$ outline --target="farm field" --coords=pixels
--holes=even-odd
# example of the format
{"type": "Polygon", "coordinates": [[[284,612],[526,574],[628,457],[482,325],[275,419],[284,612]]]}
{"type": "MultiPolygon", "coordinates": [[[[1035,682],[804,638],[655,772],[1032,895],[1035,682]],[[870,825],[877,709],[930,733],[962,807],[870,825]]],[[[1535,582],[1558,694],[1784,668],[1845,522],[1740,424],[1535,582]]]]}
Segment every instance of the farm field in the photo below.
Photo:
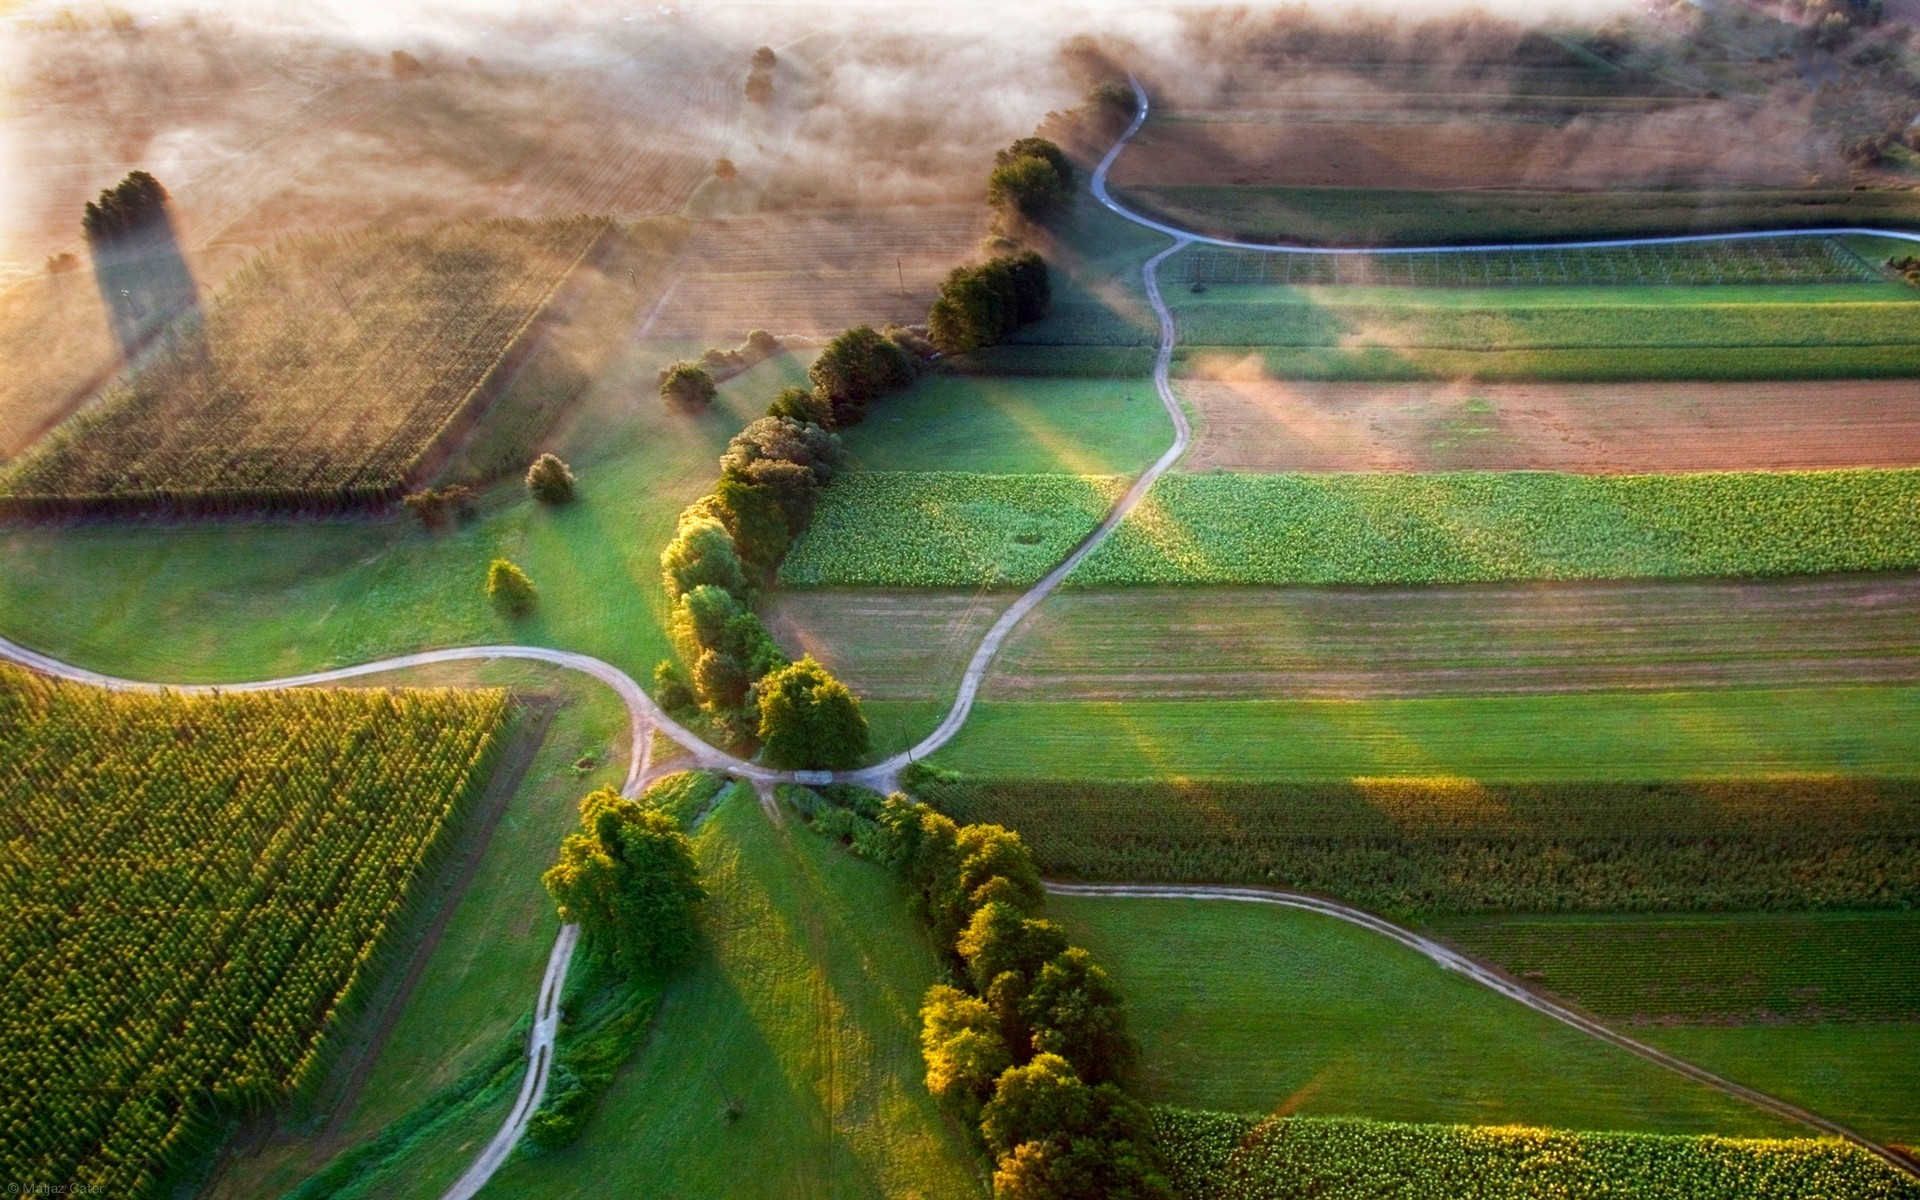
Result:
{"type": "Polygon", "coordinates": [[[1919,774],[1920,688],[1890,686],[1712,690],[1684,692],[1317,701],[986,702],[977,706],[967,726],[933,761],[982,778],[1100,779],[1333,780],[1379,776],[1452,776],[1488,782],[1687,779],[1786,773],[1908,777],[1919,774]]]}
{"type": "Polygon", "coordinates": [[[472,875],[450,867],[421,898],[432,905],[453,904],[437,934],[428,931],[418,974],[403,1003],[376,997],[366,1014],[342,1030],[343,1052],[310,1104],[268,1133],[232,1144],[218,1162],[204,1193],[212,1200],[286,1193],[338,1156],[368,1147],[397,1125],[426,1124],[384,1155],[389,1174],[368,1167],[365,1182],[437,1196],[499,1125],[518,1085],[520,1023],[530,1010],[558,923],[540,878],[562,836],[577,827],[578,796],[598,786],[618,786],[626,774],[627,714],[610,691],[565,673],[528,664],[451,664],[372,678],[410,686],[503,687],[558,707],[492,829],[467,830],[457,851],[472,875]]]}
{"type": "Polygon", "coordinates": [[[707,946],[667,991],[654,1034],[604,1098],[602,1110],[577,1144],[557,1153],[510,1161],[490,1187],[502,1194],[535,1187],[545,1196],[586,1196],[644,1188],[683,1197],[919,1195],[929,1197],[981,1197],[987,1190],[959,1129],[945,1119],[923,1087],[916,1014],[922,992],[938,977],[933,950],[907,913],[904,895],[892,875],[796,825],[774,828],[746,785],[736,785],[695,837],[702,876],[711,894],[701,911],[707,946]],[[742,1105],[740,1120],[725,1118],[729,1098],[742,1105]]]}
{"type": "Polygon", "coordinates": [[[6,636],[71,662],[127,677],[201,683],[272,677],[436,646],[510,641],[563,646],[600,656],[640,678],[674,650],[666,628],[669,604],[658,584],[657,550],[670,538],[678,511],[711,487],[716,461],[731,436],[760,412],[778,388],[805,377],[791,356],[781,355],[722,385],[715,403],[697,416],[668,411],[653,394],[653,375],[671,356],[656,348],[628,346],[616,355],[546,442],[572,464],[579,477],[580,503],[552,511],[533,504],[516,478],[483,495],[477,519],[455,530],[429,534],[412,521],[164,528],[99,527],[0,530],[8,570],[0,573],[0,626],[6,636]],[[521,564],[541,591],[540,609],[513,623],[492,610],[482,590],[488,563],[502,554],[521,564]]]}
{"type": "MultiPolygon", "coordinates": [[[[1073,586],[1188,584],[1456,583],[1503,580],[1792,575],[1920,567],[1920,534],[1909,518],[1920,487],[1920,471],[1889,470],[1596,476],[1531,472],[1352,475],[1169,475],[1073,573],[1073,586]]],[[[883,582],[836,563],[816,577],[851,583],[883,582]]],[[[973,585],[978,575],[954,574],[926,582],[973,585]]]]}
{"type": "Polygon", "coordinates": [[[1827,1115],[1871,1137],[1904,1147],[1920,1147],[1920,1100],[1914,1088],[1912,1065],[1920,1054],[1920,1024],[1902,1023],[1735,1026],[1658,1026],[1635,1031],[1651,1043],[1726,1076],[1827,1115]]]}
{"type": "Polygon", "coordinates": [[[1329,917],[1234,902],[1054,896],[1048,914],[1103,964],[1129,1002],[1131,1024],[1141,1044],[1145,1094],[1157,1103],[1255,1113],[1357,1116],[1394,1120],[1452,1120],[1478,1124],[1546,1124],[1563,1128],[1766,1135],[1792,1132],[1772,1116],[1632,1057],[1443,970],[1416,952],[1329,917]]]}
{"type": "Polygon", "coordinates": [[[1148,780],[973,778],[920,784],[924,798],[961,820],[995,822],[1020,830],[1048,875],[1098,880],[1268,884],[1337,897],[1373,910],[1403,915],[1521,912],[1667,912],[1910,907],[1920,895],[1920,845],[1906,824],[1920,796],[1912,780],[1817,775],[1654,782],[1604,780],[1503,783],[1451,776],[1392,775],[1324,782],[1148,780]]]}
{"type": "Polygon", "coordinates": [[[1909,911],[1696,915],[1643,918],[1528,915],[1431,920],[1425,926],[1438,937],[1599,1015],[1642,1024],[1747,1024],[1920,1021],[1920,981],[1906,967],[1920,951],[1920,917],[1909,911]]]}
{"type": "Polygon", "coordinates": [[[932,374],[903,393],[885,398],[862,423],[840,433],[853,469],[877,471],[963,471],[996,474],[1132,475],[1160,456],[1173,436],[1172,427],[1149,379],[1095,380],[1055,378],[995,378],[932,374]]]}
{"type": "Polygon", "coordinates": [[[1527,1200],[1544,1194],[1609,1194],[1628,1187],[1635,1196],[1675,1200],[1711,1196],[1734,1200],[1821,1200],[1835,1194],[1890,1200],[1916,1195],[1915,1183],[1862,1150],[1828,1138],[1743,1139],[1394,1123],[1347,1119],[1263,1117],[1164,1108],[1154,1118],[1176,1190],[1189,1200],[1241,1200],[1306,1186],[1327,1200],[1366,1200],[1384,1194],[1470,1194],[1490,1200],[1527,1200]]]}
{"type": "Polygon", "coordinates": [[[1122,478],[1060,475],[989,475],[947,470],[943,472],[864,472],[845,475],[825,491],[811,523],[779,570],[781,583],[795,587],[852,585],[1020,587],[1034,583],[1091,533],[1126,484],[1122,478]]]}
{"type": "Polygon", "coordinates": [[[1376,189],[1334,186],[1174,185],[1115,188],[1118,199],[1145,215],[1208,235],[1245,241],[1378,246],[1563,240],[1716,233],[1758,228],[1864,227],[1909,229],[1920,225],[1920,201],[1904,190],[1858,191],[1828,187],[1802,190],[1569,190],[1481,191],[1470,189],[1376,189]]]}
{"type": "Polygon", "coordinates": [[[236,273],[210,303],[202,327],[182,335],[103,399],[61,427],[0,477],[0,501],[22,516],[52,516],[127,511],[353,508],[388,502],[433,470],[435,449],[479,418],[488,380],[575,267],[609,233],[605,221],[450,225],[431,233],[310,238],[281,244],[236,273]]]}
{"type": "Polygon", "coordinates": [[[206,698],[110,694],[2,668],[8,809],[36,852],[16,879],[6,955],[21,975],[64,981],[10,1007],[4,1038],[10,1087],[6,1170],[17,1179],[62,1178],[135,1191],[179,1169],[202,1144],[215,1097],[240,1106],[274,1104],[314,1082],[335,1020],[372,986],[369,971],[448,825],[457,822],[489,771],[509,706],[505,693],[316,691],[206,698]],[[257,986],[261,972],[279,981],[270,992],[257,986]],[[183,1022],[187,1036],[165,1036],[183,1022]]]}
{"type": "MultiPolygon", "coordinates": [[[[1902,573],[1745,581],[1658,581],[1498,584],[1398,589],[1350,587],[1074,589],[1054,595],[1017,628],[988,672],[982,695],[995,700],[1346,698],[1671,690],[1920,680],[1920,578],[1902,573]]],[[[930,700],[950,696],[973,646],[1006,602],[1000,593],[836,589],[776,592],[765,604],[769,626],[791,653],[811,653],[864,695],[878,700],[930,700]]]]}
{"type": "Polygon", "coordinates": [[[1179,465],[1187,472],[1416,471],[1529,469],[1597,473],[1920,466],[1920,391],[1907,381],[1608,384],[1443,384],[1378,385],[1239,379],[1183,382],[1178,390],[1196,417],[1197,441],[1179,465]]]}

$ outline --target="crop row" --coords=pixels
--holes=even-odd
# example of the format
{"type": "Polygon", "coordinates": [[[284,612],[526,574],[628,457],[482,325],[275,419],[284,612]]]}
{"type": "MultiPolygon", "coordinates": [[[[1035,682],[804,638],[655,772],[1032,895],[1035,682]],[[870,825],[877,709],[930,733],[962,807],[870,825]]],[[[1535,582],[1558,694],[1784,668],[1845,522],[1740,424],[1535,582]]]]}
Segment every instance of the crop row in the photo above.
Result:
{"type": "Polygon", "coordinates": [[[1098,880],[1267,884],[1335,896],[1396,914],[1541,911],[1785,910],[1920,907],[1920,782],[1813,778],[1658,783],[1488,783],[1455,779],[1386,779],[1315,783],[1266,783],[933,778],[917,784],[917,795],[963,823],[997,823],[1019,831],[1047,875],[1098,880]]]}
{"type": "Polygon", "coordinates": [[[202,315],[171,336],[162,352],[40,443],[0,478],[0,505],[37,516],[158,507],[227,509],[256,501],[294,507],[304,495],[317,507],[349,507],[393,499],[431,449],[464,416],[502,358],[604,228],[604,222],[578,219],[540,223],[504,220],[456,224],[428,231],[309,236],[278,243],[232,277],[202,315]]]}
{"type": "Polygon", "coordinates": [[[825,491],[811,523],[780,569],[780,581],[787,586],[933,586],[1022,587],[1036,582],[1091,533],[1121,491],[1123,480],[1062,475],[986,475],[962,472],[863,472],[844,475],[825,491]]]}
{"type": "Polygon", "coordinates": [[[214,1104],[244,1112],[275,1102],[310,1079],[335,1013],[348,1004],[450,815],[481,781],[508,707],[504,693],[317,691],[199,697],[113,694],[0,667],[0,884],[9,918],[0,925],[0,974],[18,983],[0,1014],[0,1056],[9,1086],[0,1091],[0,1173],[15,1181],[67,1181],[141,1196],[158,1191],[206,1127],[214,1104]]]}
{"type": "MultiPolygon", "coordinates": [[[[1523,472],[1356,475],[1173,475],[1166,477],[1071,577],[1075,585],[1193,584],[1450,583],[1502,580],[1785,575],[1920,567],[1920,471],[1903,469],[1600,476],[1523,472]]],[[[940,582],[971,586],[977,577],[955,574],[940,582]]]]}
{"type": "Polygon", "coordinates": [[[1631,1019],[1735,1021],[1920,1019],[1920,974],[1909,967],[1920,958],[1920,914],[1899,912],[1747,917],[1572,918],[1534,917],[1458,919],[1437,926],[1447,940],[1603,1015],[1631,1019]]]}
{"type": "Polygon", "coordinates": [[[1594,1133],[1525,1128],[1403,1124],[1351,1118],[1263,1117],[1162,1108],[1154,1111],[1155,1128],[1176,1192],[1186,1200],[1426,1200],[1431,1197],[1473,1197],[1477,1200],[1572,1200],[1577,1197],[1630,1196],[1643,1200],[1905,1200],[1920,1197],[1920,1183],[1854,1145],[1831,1139],[1748,1139],[1607,1132],[1594,1133]]]}
{"type": "Polygon", "coordinates": [[[1490,250],[1408,255],[1324,255],[1256,252],[1204,246],[1191,250],[1177,262],[1177,279],[1204,285],[1338,285],[1443,287],[1708,285],[1762,283],[1800,284],[1880,281],[1882,272],[1832,238],[1797,237],[1612,248],[1490,250]]]}

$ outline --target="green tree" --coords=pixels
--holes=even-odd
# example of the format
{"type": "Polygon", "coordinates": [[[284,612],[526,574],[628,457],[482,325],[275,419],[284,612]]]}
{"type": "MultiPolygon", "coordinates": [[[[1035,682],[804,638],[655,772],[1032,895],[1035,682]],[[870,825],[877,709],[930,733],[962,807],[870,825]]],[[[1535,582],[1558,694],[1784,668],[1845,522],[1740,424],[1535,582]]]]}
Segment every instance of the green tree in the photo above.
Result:
{"type": "Polygon", "coordinates": [[[867,325],[848,329],[831,340],[808,370],[816,392],[829,403],[836,427],[858,423],[873,400],[911,384],[918,371],[913,359],[905,350],[867,325]]]}
{"type": "Polygon", "coordinates": [[[670,595],[677,598],[693,588],[704,584],[716,586],[736,595],[744,594],[746,587],[745,575],[731,537],[719,519],[710,516],[683,514],[676,536],[661,553],[663,581],[670,595]]]}
{"type": "Polygon", "coordinates": [[[1070,202],[1072,193],[1062,182],[1059,174],[1046,159],[1025,155],[995,167],[988,178],[987,199],[991,205],[1010,215],[1015,214],[1037,223],[1045,223],[1065,211],[1070,202]]]}
{"type": "Polygon", "coordinates": [[[1005,148],[996,153],[996,166],[1002,166],[1012,164],[1024,158],[1037,158],[1045,161],[1055,173],[1063,189],[1071,192],[1075,182],[1075,172],[1070,160],[1064,151],[1055,143],[1048,139],[1035,136],[1030,136],[1018,139],[1005,148]]]}
{"type": "Polygon", "coordinates": [[[999,1031],[997,1020],[985,1003],[950,986],[938,984],[928,990],[922,1006],[922,1049],[927,1068],[926,1080],[930,1093],[973,1114],[992,1093],[995,1081],[1013,1062],[999,1031]]]}
{"type": "Polygon", "coordinates": [[[1026,916],[1012,906],[995,900],[980,907],[955,942],[955,950],[966,963],[977,990],[986,994],[992,982],[1004,974],[1014,973],[1029,981],[1038,977],[1044,965],[1068,949],[1065,935],[1051,921],[1026,916]]]}
{"type": "Polygon", "coordinates": [[[1051,302],[1051,291],[1049,270],[1045,260],[1036,251],[1028,250],[1004,260],[1008,269],[1014,310],[1015,327],[1037,321],[1047,315],[1051,302]]]}
{"type": "Polygon", "coordinates": [[[506,615],[517,618],[525,616],[532,612],[537,602],[537,591],[525,573],[516,564],[504,559],[495,559],[490,564],[485,589],[490,600],[506,615]]]}
{"type": "Polygon", "coordinates": [[[722,649],[707,649],[698,656],[693,669],[693,683],[695,694],[704,707],[715,712],[732,712],[742,707],[751,682],[744,665],[731,654],[722,649]]]}
{"type": "Polygon", "coordinates": [[[694,906],[704,895],[689,841],[667,814],[650,804],[622,797],[608,788],[589,794],[580,805],[582,829],[563,840],[558,862],[543,875],[542,882],[557,905],[561,921],[579,924],[591,950],[622,972],[633,975],[669,967],[690,952],[696,940],[694,906]]]}
{"type": "Polygon", "coordinates": [[[1015,1195],[1028,1200],[1168,1200],[1172,1192],[1154,1157],[1150,1122],[1144,1108],[1112,1084],[1087,1085],[1058,1055],[1039,1054],[1027,1065],[1008,1069],[997,1081],[994,1095],[982,1111],[981,1134],[999,1158],[995,1179],[996,1200],[1015,1195]]]}
{"type": "Polygon", "coordinates": [[[759,707],[759,734],[768,761],[779,768],[842,769],[854,766],[868,753],[869,730],[857,697],[809,655],[761,680],[759,707]]]}
{"type": "Polygon", "coordinates": [[[704,408],[712,401],[718,390],[710,374],[696,363],[680,360],[662,371],[659,378],[659,393],[664,402],[685,409],[704,408]]]}
{"type": "Polygon", "coordinates": [[[735,476],[723,476],[714,493],[720,513],[740,558],[770,573],[786,555],[790,539],[788,517],[774,488],[735,476]]]}
{"type": "Polygon", "coordinates": [[[1019,1009],[1032,1033],[1034,1050],[1064,1057],[1084,1080],[1096,1083],[1122,1080],[1132,1067],[1135,1052],[1127,1028],[1122,999],[1106,973],[1085,949],[1071,946],[1046,963],[1035,978],[1019,1009]]]}
{"type": "Polygon", "coordinates": [[[769,417],[789,419],[801,423],[810,423],[829,429],[833,421],[831,404],[821,395],[809,388],[789,387],[782,390],[766,411],[769,417]]]}
{"type": "Polygon", "coordinates": [[[697,701],[691,686],[678,667],[671,660],[663,659],[656,666],[653,676],[655,701],[671,715],[682,715],[690,712],[696,707],[697,701]]]}
{"type": "Polygon", "coordinates": [[[530,467],[525,478],[525,485],[530,495],[538,502],[550,505],[563,505],[575,499],[575,477],[566,463],[551,453],[543,453],[530,467]]]}

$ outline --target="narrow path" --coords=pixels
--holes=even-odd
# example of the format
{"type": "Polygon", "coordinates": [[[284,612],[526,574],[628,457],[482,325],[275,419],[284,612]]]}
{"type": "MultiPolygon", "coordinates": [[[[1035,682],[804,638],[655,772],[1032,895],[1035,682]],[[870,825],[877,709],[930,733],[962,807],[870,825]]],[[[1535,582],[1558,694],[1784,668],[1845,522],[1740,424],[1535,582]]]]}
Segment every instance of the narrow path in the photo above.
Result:
{"type": "Polygon", "coordinates": [[[1354,924],[1420,953],[1444,969],[1460,974],[1515,1002],[1663,1068],[1783,1118],[1858,1145],[1904,1173],[1920,1177],[1915,1164],[1886,1147],[1830,1119],[1715,1074],[1646,1043],[1633,1039],[1582,1013],[1531,990],[1509,976],[1422,935],[1367,912],[1320,897],[1276,889],[1196,885],[1075,884],[1048,881],[1044,885],[1049,894],[1083,897],[1243,902],[1270,905],[1310,912],[1354,924]]]}

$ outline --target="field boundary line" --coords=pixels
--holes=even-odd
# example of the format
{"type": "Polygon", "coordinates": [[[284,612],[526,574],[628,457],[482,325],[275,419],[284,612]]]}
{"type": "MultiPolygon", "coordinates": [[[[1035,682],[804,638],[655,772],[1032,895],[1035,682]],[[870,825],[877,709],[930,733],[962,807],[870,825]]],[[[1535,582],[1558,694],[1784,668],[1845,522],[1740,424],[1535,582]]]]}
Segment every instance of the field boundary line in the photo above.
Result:
{"type": "Polygon", "coordinates": [[[1465,977],[1513,1001],[1665,1069],[1788,1120],[1856,1145],[1907,1175],[1920,1179],[1920,1168],[1895,1151],[1839,1123],[1761,1091],[1742,1085],[1616,1030],[1570,1006],[1544,996],[1497,969],[1382,917],[1323,897],[1280,889],[1205,885],[1068,883],[1048,880],[1042,884],[1049,894],[1072,897],[1177,900],[1204,900],[1264,904],[1313,913],[1356,925],[1423,955],[1442,968],[1465,977]]]}

